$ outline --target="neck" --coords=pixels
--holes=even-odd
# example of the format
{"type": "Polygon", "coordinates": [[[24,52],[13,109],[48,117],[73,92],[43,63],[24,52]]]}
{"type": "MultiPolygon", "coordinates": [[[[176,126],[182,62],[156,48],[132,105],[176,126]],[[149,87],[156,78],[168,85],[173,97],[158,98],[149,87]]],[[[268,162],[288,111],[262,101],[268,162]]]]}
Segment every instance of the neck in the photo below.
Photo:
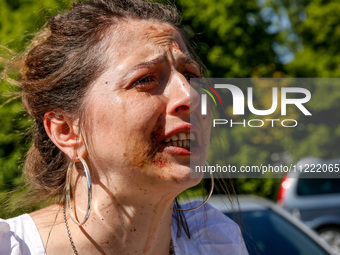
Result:
{"type": "MultiPolygon", "coordinates": [[[[130,192],[119,192],[116,188],[115,192],[108,189],[108,185],[98,184],[93,185],[93,198],[90,218],[83,226],[79,227],[69,219],[68,220],[72,237],[79,254],[87,253],[91,250],[104,254],[112,254],[112,250],[117,254],[169,254],[169,249],[171,237],[171,224],[174,195],[162,195],[153,192],[149,192],[141,187],[137,195],[130,192]]],[[[75,202],[80,221],[84,215],[80,213],[80,208],[86,208],[86,191],[82,192],[76,191],[75,202]]],[[[70,209],[74,212],[74,206],[70,209]]]]}

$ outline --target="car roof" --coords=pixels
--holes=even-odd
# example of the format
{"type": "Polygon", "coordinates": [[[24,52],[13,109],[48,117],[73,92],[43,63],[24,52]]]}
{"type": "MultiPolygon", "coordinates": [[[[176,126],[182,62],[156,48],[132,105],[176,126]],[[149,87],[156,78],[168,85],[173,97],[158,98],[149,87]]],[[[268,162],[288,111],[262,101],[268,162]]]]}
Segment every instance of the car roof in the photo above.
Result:
{"type": "Polygon", "coordinates": [[[209,199],[208,203],[217,209],[224,212],[243,211],[263,210],[272,209],[273,205],[275,207],[276,205],[268,200],[265,199],[260,197],[248,195],[229,196],[225,195],[214,195],[209,199]]]}
{"type": "MultiPolygon", "coordinates": [[[[302,158],[295,163],[295,167],[296,167],[300,170],[294,171],[293,170],[287,174],[287,177],[292,178],[297,178],[307,169],[309,169],[309,171],[314,170],[314,167],[312,170],[312,164],[316,165],[319,164],[333,165],[338,164],[340,163],[340,158],[326,159],[316,158],[318,157],[307,156],[309,157],[306,157],[302,158]]],[[[335,176],[331,174],[334,172],[329,172],[329,177],[333,178],[335,176]]],[[[314,172],[310,172],[313,174],[307,178],[311,178],[311,176],[316,174],[314,172]]],[[[319,176],[317,177],[321,178],[320,177],[324,178],[325,177],[319,176]]],[[[333,173],[337,174],[337,171],[333,173]]],[[[306,178],[306,176],[303,177],[306,178]]]]}
{"type": "Polygon", "coordinates": [[[243,212],[252,211],[261,211],[270,210],[274,211],[296,226],[331,254],[335,254],[335,251],[323,240],[304,224],[294,217],[281,207],[277,204],[267,199],[251,195],[240,195],[236,196],[224,195],[214,195],[209,199],[208,203],[217,209],[225,213],[243,212]]]}

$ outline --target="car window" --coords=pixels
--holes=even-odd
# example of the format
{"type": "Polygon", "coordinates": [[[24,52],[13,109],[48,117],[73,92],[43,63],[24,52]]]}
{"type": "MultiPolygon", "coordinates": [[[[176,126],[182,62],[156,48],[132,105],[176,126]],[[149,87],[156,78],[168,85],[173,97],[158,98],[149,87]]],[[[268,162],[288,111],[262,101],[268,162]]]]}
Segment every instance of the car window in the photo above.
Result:
{"type": "MultiPolygon", "coordinates": [[[[249,211],[241,213],[241,218],[243,223],[241,227],[242,228],[243,236],[247,246],[250,255],[296,255],[327,255],[329,254],[313,240],[297,227],[286,219],[271,210],[261,210],[259,211],[249,211]]],[[[233,218],[233,215],[227,214],[229,217],[233,218]]]]}
{"type": "Polygon", "coordinates": [[[297,195],[301,196],[316,195],[329,194],[340,193],[340,179],[336,178],[326,178],[322,179],[308,178],[301,178],[298,180],[297,189],[297,195]]]}

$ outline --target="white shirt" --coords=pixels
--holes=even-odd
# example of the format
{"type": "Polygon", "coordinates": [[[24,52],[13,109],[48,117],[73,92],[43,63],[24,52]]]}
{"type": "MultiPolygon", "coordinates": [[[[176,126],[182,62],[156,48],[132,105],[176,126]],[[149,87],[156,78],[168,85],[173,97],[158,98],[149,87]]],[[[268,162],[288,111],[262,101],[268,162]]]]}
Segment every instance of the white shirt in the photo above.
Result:
{"type": "MultiPolygon", "coordinates": [[[[185,212],[185,216],[190,230],[191,237],[190,240],[183,230],[181,236],[177,238],[177,223],[173,218],[171,232],[176,255],[198,254],[201,255],[248,255],[247,249],[246,249],[243,238],[238,225],[220,211],[208,204],[205,205],[194,211],[185,212]]],[[[182,209],[187,209],[195,207],[202,203],[201,201],[195,201],[190,204],[186,204],[181,206],[182,209]]]]}
{"type": "MultiPolygon", "coordinates": [[[[248,254],[240,231],[238,225],[222,213],[208,204],[194,211],[184,213],[190,230],[191,238],[189,239],[183,229],[180,237],[177,237],[177,223],[175,219],[172,220],[172,224],[171,233],[176,255],[229,255],[246,255],[248,254]]],[[[0,255],[46,255],[44,247],[37,228],[31,216],[26,213],[20,216],[6,220],[0,219],[0,255]]],[[[192,202],[194,203],[182,205],[182,209],[192,208],[202,202],[192,202]]]]}
{"type": "Polygon", "coordinates": [[[45,254],[44,246],[41,240],[40,235],[36,226],[31,216],[27,214],[22,215],[12,219],[4,220],[0,219],[0,255],[38,255],[45,254]]]}

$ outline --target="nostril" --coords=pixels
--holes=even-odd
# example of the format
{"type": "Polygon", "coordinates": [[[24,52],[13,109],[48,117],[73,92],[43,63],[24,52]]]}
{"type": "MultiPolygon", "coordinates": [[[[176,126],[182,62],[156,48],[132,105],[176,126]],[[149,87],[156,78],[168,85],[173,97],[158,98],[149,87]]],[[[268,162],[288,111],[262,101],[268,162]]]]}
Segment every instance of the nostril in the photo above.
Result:
{"type": "Polygon", "coordinates": [[[179,112],[185,112],[190,110],[190,107],[186,105],[182,105],[178,107],[174,110],[178,113],[179,112]]]}

